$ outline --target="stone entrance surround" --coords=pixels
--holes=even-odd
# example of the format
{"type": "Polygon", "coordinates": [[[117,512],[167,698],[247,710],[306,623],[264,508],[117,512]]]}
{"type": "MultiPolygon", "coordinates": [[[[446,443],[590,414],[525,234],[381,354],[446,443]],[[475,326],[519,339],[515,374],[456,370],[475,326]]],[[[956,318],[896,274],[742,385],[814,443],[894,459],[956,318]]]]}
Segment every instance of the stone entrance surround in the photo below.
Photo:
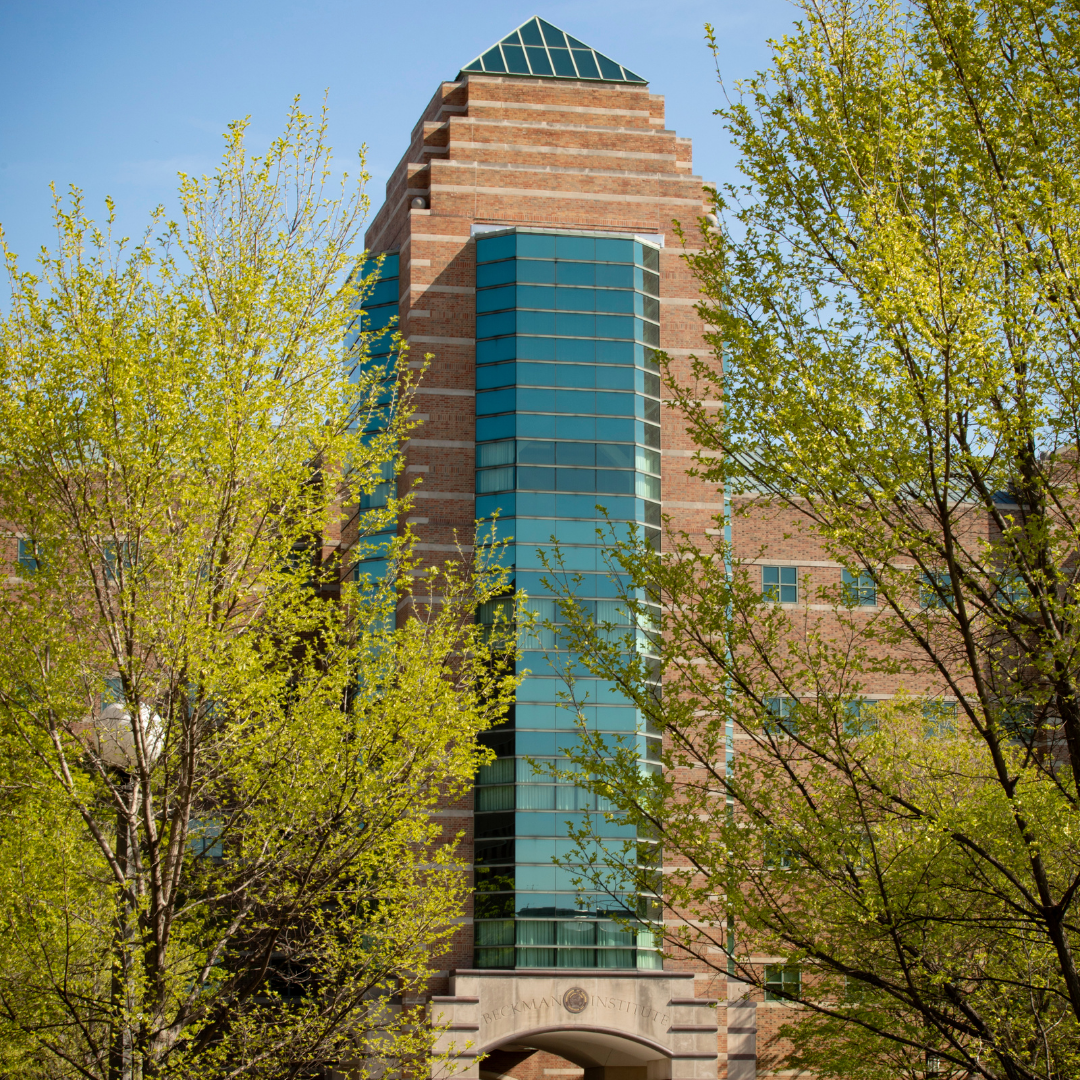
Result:
{"type": "Polygon", "coordinates": [[[479,1080],[482,1067],[477,1058],[496,1050],[517,1051],[544,1050],[562,1057],[586,1070],[584,1080],[715,1080],[717,1073],[717,1020],[714,1001],[694,998],[693,972],[633,972],[559,969],[528,971],[458,970],[451,979],[451,995],[431,998],[432,1019],[447,1026],[436,1043],[436,1050],[451,1053],[442,1077],[479,1080]]]}

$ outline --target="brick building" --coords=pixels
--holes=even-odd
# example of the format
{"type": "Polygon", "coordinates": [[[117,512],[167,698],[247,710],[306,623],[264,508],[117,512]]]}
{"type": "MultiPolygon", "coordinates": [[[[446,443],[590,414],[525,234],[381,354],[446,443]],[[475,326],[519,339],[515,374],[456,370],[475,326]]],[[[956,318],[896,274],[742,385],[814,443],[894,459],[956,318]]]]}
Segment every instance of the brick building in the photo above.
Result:
{"type": "MultiPolygon", "coordinates": [[[[380,280],[365,304],[370,330],[395,323],[410,343],[414,366],[425,353],[433,358],[419,391],[421,428],[408,445],[404,485],[420,478],[410,518],[425,559],[450,558],[473,535],[475,520],[492,520],[510,545],[515,587],[527,591],[539,620],[557,616],[538,553],[557,537],[567,571],[581,576],[577,594],[601,622],[620,619],[598,533],[600,503],[615,522],[632,522],[657,541],[663,512],[681,529],[703,535],[721,509],[721,494],[684,475],[692,448],[676,417],[663,409],[653,348],[662,348],[678,366],[703,347],[696,293],[674,222],[692,238],[707,207],[701,178],[693,175],[690,141],[665,127],[664,102],[642,78],[550,24],[534,17],[440,85],[415,127],[365,241],[380,280]]],[[[570,874],[551,861],[569,852],[566,818],[592,812],[595,831],[615,844],[624,840],[587,791],[535,772],[527,759],[553,765],[574,733],[573,716],[558,703],[563,681],[544,656],[558,644],[547,630],[524,642],[526,677],[509,723],[488,735],[498,759],[479,776],[473,806],[446,808],[447,824],[472,836],[476,879],[474,904],[431,1004],[452,1023],[445,1039],[456,1043],[458,1068],[485,1077],[585,1076],[589,1080],[651,1080],[754,1076],[755,1006],[744,1003],[731,1013],[733,1045],[727,1045],[725,989],[687,965],[662,964],[650,922],[662,917],[658,898],[581,893],[570,874]],[[640,917],[638,931],[623,930],[611,916],[640,917]]],[[[594,729],[636,742],[642,768],[657,768],[658,740],[633,709],[596,680],[580,679],[574,688],[594,729]]],[[[373,557],[359,569],[378,572],[377,547],[373,557]]]]}

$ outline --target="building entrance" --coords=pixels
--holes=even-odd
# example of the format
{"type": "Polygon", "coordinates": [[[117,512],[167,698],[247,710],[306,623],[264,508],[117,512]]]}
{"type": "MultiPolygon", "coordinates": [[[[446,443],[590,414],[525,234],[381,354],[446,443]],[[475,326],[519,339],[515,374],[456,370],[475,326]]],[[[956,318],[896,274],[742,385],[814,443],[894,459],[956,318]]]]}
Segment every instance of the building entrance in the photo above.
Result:
{"type": "Polygon", "coordinates": [[[446,1026],[437,1047],[451,1054],[443,1075],[479,1080],[489,1060],[497,1074],[539,1050],[556,1055],[583,1069],[584,1080],[715,1080],[717,1073],[717,1026],[714,1002],[693,997],[693,974],[673,972],[610,972],[556,970],[514,972],[458,971],[451,980],[451,995],[431,999],[433,1018],[446,1026]]]}

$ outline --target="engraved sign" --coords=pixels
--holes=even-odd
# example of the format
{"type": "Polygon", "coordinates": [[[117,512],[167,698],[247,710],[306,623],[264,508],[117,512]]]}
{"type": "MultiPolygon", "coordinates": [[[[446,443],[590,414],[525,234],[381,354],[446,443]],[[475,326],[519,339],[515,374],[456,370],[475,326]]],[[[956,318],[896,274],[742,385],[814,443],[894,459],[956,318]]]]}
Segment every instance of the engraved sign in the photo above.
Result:
{"type": "Polygon", "coordinates": [[[589,999],[587,994],[581,987],[572,987],[564,993],[562,1001],[564,1008],[569,1012],[573,1014],[581,1013],[589,1004],[589,999]]]}

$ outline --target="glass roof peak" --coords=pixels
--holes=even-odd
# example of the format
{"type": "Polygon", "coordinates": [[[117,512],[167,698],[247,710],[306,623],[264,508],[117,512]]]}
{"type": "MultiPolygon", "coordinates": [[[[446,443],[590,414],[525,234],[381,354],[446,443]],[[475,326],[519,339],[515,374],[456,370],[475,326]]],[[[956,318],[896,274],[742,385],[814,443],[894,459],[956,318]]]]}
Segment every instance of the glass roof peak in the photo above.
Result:
{"type": "Polygon", "coordinates": [[[545,20],[535,15],[464,67],[460,74],[475,72],[646,85],[646,80],[545,20]]]}

